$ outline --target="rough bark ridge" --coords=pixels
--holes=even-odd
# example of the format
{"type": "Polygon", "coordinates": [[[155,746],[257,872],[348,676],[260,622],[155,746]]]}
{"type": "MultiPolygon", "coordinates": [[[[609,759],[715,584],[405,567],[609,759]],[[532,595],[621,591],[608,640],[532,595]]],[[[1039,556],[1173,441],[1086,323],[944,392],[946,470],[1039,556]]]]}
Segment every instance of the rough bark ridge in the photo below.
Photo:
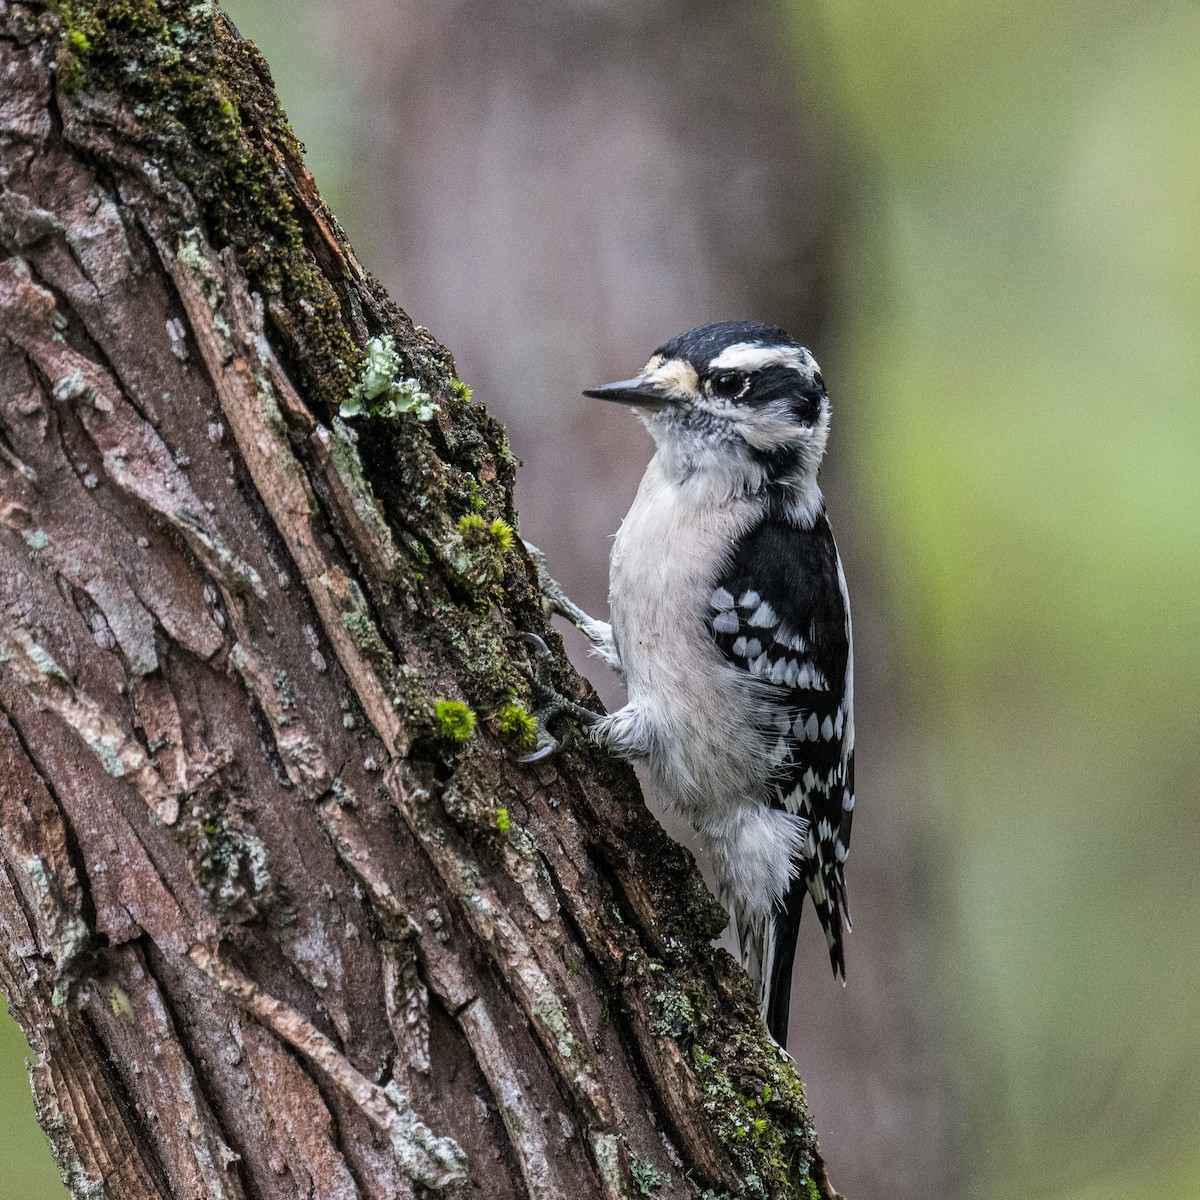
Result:
{"type": "MultiPolygon", "coordinates": [[[[209,4],[115,0],[41,5],[0,1],[0,917],[0,984],[32,1045],[38,1112],[74,1195],[119,1200],[410,1197],[829,1196],[798,1079],[764,1034],[742,973],[708,942],[725,923],[689,861],[646,814],[630,772],[583,746],[534,771],[511,761],[529,722],[517,631],[543,627],[530,567],[513,536],[512,462],[501,430],[456,380],[450,354],[409,321],[362,271],[307,174],[260,57],[209,4]]],[[[579,696],[582,685],[559,659],[560,685],[579,696]]]]}

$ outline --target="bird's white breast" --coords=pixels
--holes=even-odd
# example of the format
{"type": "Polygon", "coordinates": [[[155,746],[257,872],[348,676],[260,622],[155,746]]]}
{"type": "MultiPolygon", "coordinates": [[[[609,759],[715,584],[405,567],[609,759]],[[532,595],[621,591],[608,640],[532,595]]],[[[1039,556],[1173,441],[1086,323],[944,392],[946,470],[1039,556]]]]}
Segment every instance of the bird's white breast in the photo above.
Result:
{"type": "Polygon", "coordinates": [[[657,456],[648,467],[634,502],[617,535],[611,561],[610,590],[613,630],[628,688],[629,704],[612,718],[615,732],[637,743],[662,797],[687,812],[699,829],[734,805],[760,802],[767,775],[763,736],[754,719],[763,704],[755,681],[723,659],[704,624],[713,590],[737,541],[760,513],[758,503],[744,498],[716,505],[695,476],[679,484],[665,477],[657,456]]]}

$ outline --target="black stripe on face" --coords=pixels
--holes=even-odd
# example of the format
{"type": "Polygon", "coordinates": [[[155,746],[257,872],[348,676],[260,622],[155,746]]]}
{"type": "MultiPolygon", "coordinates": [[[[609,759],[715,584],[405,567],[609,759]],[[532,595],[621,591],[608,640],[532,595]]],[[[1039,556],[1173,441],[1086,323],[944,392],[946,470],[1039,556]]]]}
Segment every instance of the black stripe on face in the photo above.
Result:
{"type": "Polygon", "coordinates": [[[820,414],[822,402],[827,398],[823,380],[818,371],[813,376],[785,365],[775,365],[756,372],[752,375],[748,392],[738,403],[757,406],[765,405],[773,401],[785,400],[798,422],[810,425],[815,423],[820,414]]]}

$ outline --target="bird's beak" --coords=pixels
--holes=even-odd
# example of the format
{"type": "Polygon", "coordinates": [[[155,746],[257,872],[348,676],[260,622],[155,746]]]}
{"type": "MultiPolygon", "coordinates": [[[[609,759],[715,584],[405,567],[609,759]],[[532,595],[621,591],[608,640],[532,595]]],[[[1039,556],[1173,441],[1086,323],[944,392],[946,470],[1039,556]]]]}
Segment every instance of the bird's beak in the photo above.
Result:
{"type": "Polygon", "coordinates": [[[598,387],[585,390],[582,394],[587,397],[600,399],[645,409],[659,409],[672,405],[675,401],[654,384],[640,376],[633,378],[602,385],[598,387]]]}

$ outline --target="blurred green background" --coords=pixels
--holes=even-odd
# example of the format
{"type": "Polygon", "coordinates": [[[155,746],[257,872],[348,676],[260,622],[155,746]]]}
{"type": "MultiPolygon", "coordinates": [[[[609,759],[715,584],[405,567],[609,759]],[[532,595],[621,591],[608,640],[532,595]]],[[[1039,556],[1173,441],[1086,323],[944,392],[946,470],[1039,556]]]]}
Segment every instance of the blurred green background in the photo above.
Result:
{"type": "MultiPolygon", "coordinates": [[[[910,928],[900,930],[925,1056],[935,1062],[958,1133],[929,1147],[928,1196],[1076,1200],[1200,1198],[1200,744],[1200,7],[1196,3],[908,1],[822,0],[770,8],[771,31],[795,72],[799,101],[818,110],[839,155],[850,220],[832,269],[837,300],[821,357],[834,396],[837,511],[854,513],[851,558],[873,581],[887,663],[884,700],[893,758],[910,787],[905,872],[910,928]]],[[[366,164],[380,130],[371,60],[327,34],[338,15],[314,4],[238,0],[227,8],[264,51],[320,186],[372,270],[390,218],[386,194],[368,193],[366,164]]],[[[33,1200],[62,1194],[29,1099],[19,1032],[4,1018],[0,1083],[0,1192],[33,1200]]],[[[820,1120],[817,1126],[845,1159],[877,1138],[869,1120],[840,1136],[820,1120]]],[[[853,1200],[886,1196],[887,1166],[852,1191],[853,1166],[833,1174],[853,1200]]],[[[365,55],[374,20],[396,34],[384,2],[354,5],[365,55]]],[[[414,318],[451,340],[395,279],[379,271],[414,318]]]]}

